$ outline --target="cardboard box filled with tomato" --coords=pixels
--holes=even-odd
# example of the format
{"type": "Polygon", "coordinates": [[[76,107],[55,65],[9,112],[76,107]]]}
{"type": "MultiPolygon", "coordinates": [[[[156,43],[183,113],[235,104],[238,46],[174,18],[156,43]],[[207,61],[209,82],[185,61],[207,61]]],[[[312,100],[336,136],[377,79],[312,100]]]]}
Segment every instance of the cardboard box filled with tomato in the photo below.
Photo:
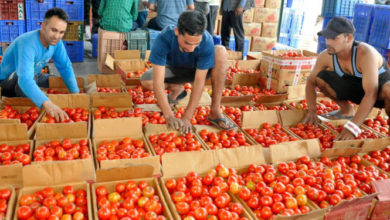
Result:
{"type": "Polygon", "coordinates": [[[119,74],[89,74],[87,80],[88,87],[88,92],[91,93],[95,92],[102,93],[121,93],[123,90],[123,83],[119,74]]]}

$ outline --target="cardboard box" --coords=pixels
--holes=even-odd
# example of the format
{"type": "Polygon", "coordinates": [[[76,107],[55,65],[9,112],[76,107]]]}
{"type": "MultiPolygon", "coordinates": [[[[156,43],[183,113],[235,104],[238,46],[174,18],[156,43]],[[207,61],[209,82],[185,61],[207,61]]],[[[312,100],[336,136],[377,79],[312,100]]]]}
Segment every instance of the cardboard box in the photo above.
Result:
{"type": "MultiPolygon", "coordinates": [[[[53,77],[49,77],[49,88],[41,88],[43,91],[47,93],[49,89],[53,89],[53,90],[62,94],[66,94],[70,93],[70,92],[62,78],[63,77],[55,76],[51,76],[53,77]]],[[[76,79],[77,85],[81,93],[85,92],[84,83],[84,78],[82,77],[76,77],[76,79]]]]}
{"type": "Polygon", "coordinates": [[[276,91],[281,93],[287,91],[287,86],[292,86],[300,84],[305,84],[309,75],[310,75],[313,64],[314,65],[317,58],[317,54],[306,50],[300,51],[304,56],[302,57],[281,57],[287,50],[277,50],[275,51],[263,51],[263,59],[262,57],[260,68],[262,72],[262,76],[260,80],[260,86],[270,89],[276,90],[276,91]]]}
{"type": "MultiPolygon", "coordinates": [[[[175,206],[165,185],[165,181],[171,178],[177,178],[185,176],[190,172],[193,171],[197,173],[201,176],[205,174],[210,170],[215,168],[219,164],[223,164],[229,168],[242,169],[247,167],[251,164],[264,164],[265,162],[262,151],[262,149],[257,146],[251,146],[243,148],[227,149],[197,152],[185,152],[165,154],[162,157],[162,164],[164,177],[160,178],[161,183],[160,185],[173,216],[173,219],[180,219],[180,217],[176,210],[175,206]],[[181,169],[177,169],[177,167],[181,167],[181,169]]],[[[253,218],[245,208],[242,216],[251,219],[253,218]]],[[[235,196],[231,196],[232,201],[238,201],[235,196]]]]}
{"type": "Polygon", "coordinates": [[[244,30],[245,36],[260,36],[261,34],[262,28],[262,24],[260,23],[244,23],[243,26],[244,26],[244,30]]]}
{"type": "Polygon", "coordinates": [[[276,38],[277,36],[278,24],[276,23],[263,23],[262,26],[261,36],[263,37],[276,38]]]}
{"type": "Polygon", "coordinates": [[[258,7],[264,7],[265,5],[265,0],[255,0],[255,6],[258,7]]]}
{"type": "MultiPolygon", "coordinates": [[[[106,170],[100,174],[97,178],[97,182],[92,185],[92,202],[94,213],[94,219],[98,219],[98,206],[97,202],[96,189],[100,186],[106,187],[109,193],[114,192],[118,183],[125,183],[130,180],[138,183],[142,181],[146,182],[149,186],[151,186],[155,189],[155,193],[160,199],[160,201],[163,207],[163,215],[168,219],[173,219],[165,199],[161,190],[161,188],[157,179],[153,177],[153,171],[152,167],[145,165],[141,166],[134,166],[122,168],[115,168],[106,170]]],[[[137,201],[134,202],[137,203],[137,201]]]]}
{"type": "Polygon", "coordinates": [[[138,117],[134,118],[120,118],[114,119],[96,120],[94,121],[92,139],[93,145],[93,149],[95,156],[95,164],[97,168],[97,174],[102,170],[113,168],[118,168],[136,165],[144,164],[148,164],[153,166],[155,175],[161,175],[160,166],[160,162],[159,157],[152,156],[151,150],[150,150],[146,140],[143,135],[142,128],[142,118],[138,117]],[[144,147],[146,152],[150,153],[150,156],[148,157],[133,159],[105,160],[100,161],[100,164],[97,160],[97,149],[100,144],[104,141],[114,141],[112,140],[121,141],[124,137],[128,137],[132,139],[142,140],[144,143],[144,147]]]}
{"type": "Polygon", "coordinates": [[[62,192],[63,187],[69,185],[73,186],[76,191],[82,189],[86,191],[87,197],[88,216],[88,220],[92,220],[93,216],[91,202],[91,194],[89,184],[85,181],[91,179],[95,180],[95,173],[84,173],[84,170],[80,168],[79,164],[75,163],[60,163],[50,162],[46,163],[33,164],[28,166],[23,167],[23,188],[19,191],[13,219],[18,220],[16,211],[19,207],[19,201],[22,195],[31,195],[38,191],[43,189],[46,187],[52,187],[57,193],[62,192]]]}
{"type": "Polygon", "coordinates": [[[132,73],[136,71],[140,71],[143,72],[147,71],[148,67],[145,60],[139,59],[134,59],[136,60],[119,61],[115,62],[115,72],[120,75],[122,79],[125,83],[127,85],[140,85],[140,77],[134,76],[128,78],[128,73],[132,73]]]}
{"type": "Polygon", "coordinates": [[[107,54],[107,56],[105,60],[105,65],[114,73],[116,67],[116,63],[119,61],[120,61],[141,60],[141,52],[138,50],[115,50],[114,52],[113,50],[113,55],[109,54],[107,54]]]}
{"type": "Polygon", "coordinates": [[[252,38],[251,51],[261,51],[272,50],[272,49],[276,44],[276,38],[258,37],[254,37],[252,38]]]}
{"type": "Polygon", "coordinates": [[[281,0],[265,0],[265,8],[275,8],[280,9],[281,7],[281,0]]]}
{"type": "Polygon", "coordinates": [[[254,10],[254,15],[253,22],[260,23],[264,22],[273,23],[278,23],[279,19],[279,9],[269,8],[264,8],[256,7],[254,10]]]}
{"type": "Polygon", "coordinates": [[[372,186],[378,194],[376,200],[375,206],[370,217],[371,220],[382,220],[389,219],[390,215],[390,195],[389,186],[390,182],[389,178],[384,180],[376,181],[372,182],[372,186]]]}
{"type": "Polygon", "coordinates": [[[133,108],[132,97],[127,93],[107,94],[98,94],[94,93],[96,94],[91,94],[91,107],[92,107],[91,111],[93,119],[94,120],[95,120],[93,112],[98,109],[97,108],[101,106],[108,107],[113,107],[118,111],[123,111],[128,110],[133,108]]]}
{"type": "Polygon", "coordinates": [[[228,56],[228,60],[242,60],[243,56],[242,58],[242,52],[235,51],[229,50],[227,50],[228,56]]]}
{"type": "MultiPolygon", "coordinates": [[[[24,124],[0,124],[0,130],[3,132],[0,132],[0,144],[7,144],[12,146],[16,146],[20,144],[29,144],[30,148],[29,156],[32,156],[33,145],[33,141],[29,140],[27,134],[27,126],[24,124]]],[[[14,165],[0,166],[0,184],[8,187],[14,186],[12,187],[20,187],[23,185],[22,170],[22,164],[16,164],[14,165]]]]}
{"type": "Polygon", "coordinates": [[[249,9],[245,11],[244,11],[242,19],[243,19],[243,23],[249,23],[253,22],[254,10],[252,7],[251,9],[249,9]]]}
{"type": "MultiPolygon", "coordinates": [[[[105,88],[118,89],[123,90],[123,83],[121,79],[121,76],[117,74],[89,74],[87,80],[87,84],[88,86],[92,85],[93,88],[94,83],[96,83],[96,87],[99,88],[105,88]]],[[[90,93],[97,92],[93,90],[95,89],[90,89],[90,90],[86,92],[90,93]]]]}

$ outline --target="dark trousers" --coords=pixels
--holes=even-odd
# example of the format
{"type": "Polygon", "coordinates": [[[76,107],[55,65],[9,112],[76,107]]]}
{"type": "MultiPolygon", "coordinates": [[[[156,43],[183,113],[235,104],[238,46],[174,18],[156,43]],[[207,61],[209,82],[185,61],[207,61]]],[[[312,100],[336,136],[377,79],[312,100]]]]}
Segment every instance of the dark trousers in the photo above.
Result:
{"type": "Polygon", "coordinates": [[[138,16],[136,22],[139,28],[142,28],[145,22],[148,15],[148,11],[140,11],[138,14],[138,16]]]}
{"type": "Polygon", "coordinates": [[[159,31],[163,30],[162,29],[157,23],[156,21],[156,17],[151,19],[150,19],[147,25],[148,28],[153,29],[159,31]]]}
{"type": "Polygon", "coordinates": [[[100,3],[100,0],[85,0],[84,3],[84,17],[85,25],[90,25],[89,17],[90,13],[90,7],[92,7],[92,34],[95,33],[97,33],[99,26],[99,22],[98,11],[100,3]]]}
{"type": "Polygon", "coordinates": [[[216,18],[218,14],[218,12],[219,6],[213,5],[211,5],[210,8],[210,10],[206,17],[207,19],[207,30],[213,37],[214,33],[215,25],[216,18]]]}
{"type": "Polygon", "coordinates": [[[222,18],[221,38],[222,44],[223,46],[228,47],[229,45],[231,28],[233,28],[235,40],[235,51],[243,51],[244,45],[244,31],[242,19],[242,13],[240,16],[236,16],[234,11],[223,11],[222,18]]]}
{"type": "MultiPolygon", "coordinates": [[[[21,89],[18,83],[18,76],[14,73],[12,74],[11,74],[9,78],[2,81],[0,81],[0,85],[2,89],[1,92],[2,92],[2,96],[11,97],[26,97],[26,96],[21,89]]],[[[34,77],[34,81],[36,82],[39,87],[48,88],[49,88],[49,77],[54,76],[53,74],[36,74],[34,77]]]]}

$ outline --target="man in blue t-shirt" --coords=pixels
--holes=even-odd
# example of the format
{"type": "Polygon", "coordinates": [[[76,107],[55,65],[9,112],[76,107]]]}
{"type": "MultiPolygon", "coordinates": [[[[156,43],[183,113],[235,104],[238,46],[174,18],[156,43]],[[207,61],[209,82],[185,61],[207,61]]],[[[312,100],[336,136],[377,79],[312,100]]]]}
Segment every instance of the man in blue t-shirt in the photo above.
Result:
{"type": "Polygon", "coordinates": [[[221,98],[225,80],[225,74],[227,70],[227,53],[224,47],[220,46],[214,46],[213,40],[210,34],[206,30],[206,17],[197,11],[185,11],[180,15],[177,27],[168,27],[163,30],[156,39],[151,49],[151,54],[149,60],[153,65],[153,68],[144,73],[141,78],[141,84],[147,89],[154,90],[158,105],[160,106],[168,124],[184,133],[191,132],[191,125],[190,121],[201,96],[206,79],[211,77],[213,93],[212,94],[212,103],[209,116],[209,121],[220,128],[226,130],[234,129],[236,126],[222,115],[220,108],[221,98]],[[193,87],[189,102],[181,119],[175,118],[169,104],[175,104],[180,99],[186,96],[183,84],[189,82],[193,82],[193,87]],[[165,89],[170,89],[170,94],[166,96],[165,89]]]}
{"type": "Polygon", "coordinates": [[[52,58],[66,85],[71,93],[79,93],[79,89],[76,80],[71,63],[61,39],[64,35],[69,17],[65,11],[59,8],[52,8],[46,12],[42,26],[40,30],[35,30],[24,34],[15,39],[5,52],[0,68],[0,85],[4,96],[14,97],[16,96],[23,97],[27,96],[34,104],[41,108],[44,107],[47,113],[53,117],[58,121],[68,119],[68,115],[60,108],[52,102],[49,99],[40,89],[39,86],[44,87],[48,87],[48,74],[41,74],[41,70],[46,64],[52,58]]]}

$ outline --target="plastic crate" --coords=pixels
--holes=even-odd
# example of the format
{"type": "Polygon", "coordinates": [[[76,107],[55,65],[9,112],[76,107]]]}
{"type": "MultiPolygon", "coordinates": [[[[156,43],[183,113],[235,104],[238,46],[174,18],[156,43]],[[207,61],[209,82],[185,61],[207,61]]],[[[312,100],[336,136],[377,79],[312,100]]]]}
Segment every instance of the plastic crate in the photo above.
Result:
{"type": "Polygon", "coordinates": [[[67,27],[65,34],[63,38],[63,40],[68,41],[78,41],[83,40],[83,35],[84,21],[69,21],[67,27]]]}
{"type": "Polygon", "coordinates": [[[324,0],[323,2],[321,15],[325,17],[343,16],[352,17],[353,17],[354,13],[354,8],[355,4],[364,2],[361,0],[324,0]]]}
{"type": "Polygon", "coordinates": [[[44,16],[47,10],[54,7],[55,5],[55,0],[25,0],[26,15],[26,19],[27,21],[32,20],[43,20],[44,18],[44,16]]]}
{"type": "Polygon", "coordinates": [[[137,30],[128,32],[125,36],[126,36],[126,38],[128,46],[128,50],[140,50],[141,54],[141,57],[144,58],[145,52],[147,50],[147,46],[148,42],[147,43],[148,35],[148,31],[139,29],[137,30]]]}
{"type": "Polygon", "coordinates": [[[147,49],[149,50],[151,49],[154,42],[154,41],[160,33],[161,31],[154,30],[152,29],[148,29],[149,34],[148,41],[147,49]]]}
{"type": "Polygon", "coordinates": [[[214,45],[221,45],[222,41],[221,43],[221,36],[219,35],[215,35],[217,36],[213,36],[213,39],[214,45]]]}
{"type": "Polygon", "coordinates": [[[84,20],[84,0],[56,0],[55,6],[63,9],[68,13],[70,21],[80,21],[84,20]]]}
{"type": "Polygon", "coordinates": [[[82,41],[63,41],[64,45],[71,62],[83,62],[84,58],[84,42],[82,41]]]}
{"type": "Polygon", "coordinates": [[[33,30],[40,29],[43,22],[43,20],[27,20],[26,23],[26,31],[28,32],[33,30]]]}
{"type": "MultiPolygon", "coordinates": [[[[243,53],[243,57],[246,57],[247,53],[248,55],[249,45],[249,40],[246,38],[245,37],[244,44],[243,53]]],[[[230,37],[229,48],[234,51],[235,51],[235,41],[234,36],[232,36],[230,37]]]]}
{"type": "Polygon", "coordinates": [[[322,42],[318,42],[317,51],[318,54],[322,52],[322,51],[326,49],[326,44],[322,42]]]}
{"type": "Polygon", "coordinates": [[[25,21],[23,20],[1,20],[0,23],[0,42],[11,42],[15,39],[20,35],[24,33],[25,33],[25,21]]]}
{"type": "Polygon", "coordinates": [[[24,0],[0,0],[0,19],[3,20],[24,20],[24,0]]]}
{"type": "Polygon", "coordinates": [[[355,7],[355,11],[353,19],[353,23],[355,27],[356,30],[355,35],[355,39],[359,41],[367,42],[369,38],[370,30],[374,15],[374,5],[370,4],[356,4],[355,7]]]}
{"type": "Polygon", "coordinates": [[[374,18],[371,26],[369,39],[368,43],[377,47],[388,49],[390,49],[390,6],[387,6],[384,5],[380,6],[376,6],[374,10],[374,18]]]}
{"type": "Polygon", "coordinates": [[[92,37],[92,55],[95,59],[97,57],[98,51],[97,53],[98,43],[98,34],[93,34],[92,37]]]}

